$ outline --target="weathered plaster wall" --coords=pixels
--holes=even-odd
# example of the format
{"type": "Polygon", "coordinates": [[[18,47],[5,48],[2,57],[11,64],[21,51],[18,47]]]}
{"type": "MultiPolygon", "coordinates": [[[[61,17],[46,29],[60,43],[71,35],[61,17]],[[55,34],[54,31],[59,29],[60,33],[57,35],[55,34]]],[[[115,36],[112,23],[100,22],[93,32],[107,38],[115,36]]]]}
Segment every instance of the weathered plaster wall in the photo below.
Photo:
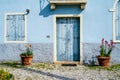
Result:
{"type": "MultiPolygon", "coordinates": [[[[27,44],[0,44],[0,61],[20,61],[20,53],[24,52],[26,50],[26,46],[25,45],[27,44]]],[[[34,55],[33,61],[36,62],[42,62],[53,63],[53,44],[51,43],[45,43],[47,44],[39,43],[32,43],[32,45],[31,43],[34,55]]],[[[96,56],[99,55],[99,51],[100,47],[98,46],[101,44],[91,43],[84,43],[83,46],[83,63],[88,65],[89,64],[96,64],[98,63],[97,60],[96,56]]],[[[111,64],[120,64],[120,44],[117,44],[113,50],[113,52],[111,54],[111,64]]]]}
{"type": "MultiPolygon", "coordinates": [[[[20,55],[19,57],[20,53],[25,52],[26,48],[26,44],[0,44],[0,61],[20,61],[20,55]]],[[[30,44],[32,45],[33,53],[34,56],[33,61],[36,62],[36,61],[39,62],[47,62],[52,63],[53,61],[53,44],[51,43],[32,43],[34,44],[30,44]]]]}
{"type": "MultiPolygon", "coordinates": [[[[97,56],[101,53],[99,53],[100,48],[100,44],[92,43],[84,43],[83,46],[83,63],[86,64],[94,64],[92,65],[97,64],[98,64],[96,56],[97,56]]],[[[120,44],[116,44],[114,49],[113,50],[111,54],[111,64],[120,64],[120,53],[119,55],[120,49],[120,44]]]]}

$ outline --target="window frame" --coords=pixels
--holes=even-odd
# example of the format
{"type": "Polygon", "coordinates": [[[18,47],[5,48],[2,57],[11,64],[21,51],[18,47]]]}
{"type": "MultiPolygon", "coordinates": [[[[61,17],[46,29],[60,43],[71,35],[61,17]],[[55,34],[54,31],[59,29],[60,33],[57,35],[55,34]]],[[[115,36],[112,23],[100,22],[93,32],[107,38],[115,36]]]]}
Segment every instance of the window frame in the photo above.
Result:
{"type": "Polygon", "coordinates": [[[113,42],[115,42],[120,43],[120,40],[117,40],[116,38],[116,34],[117,36],[116,31],[118,26],[117,22],[118,23],[116,19],[117,19],[116,15],[117,17],[118,7],[119,0],[115,0],[114,5],[113,3],[113,8],[109,10],[113,13],[112,16],[113,14],[112,19],[113,32],[113,42]]]}
{"type": "Polygon", "coordinates": [[[4,22],[5,22],[4,25],[5,23],[4,32],[4,43],[26,43],[27,41],[27,23],[26,25],[27,21],[27,18],[26,13],[18,12],[20,13],[5,13],[4,22]],[[6,35],[7,37],[7,26],[8,28],[7,23],[7,16],[9,15],[24,15],[24,20],[25,18],[24,22],[25,24],[24,25],[25,37],[23,41],[8,41],[6,35]]]}

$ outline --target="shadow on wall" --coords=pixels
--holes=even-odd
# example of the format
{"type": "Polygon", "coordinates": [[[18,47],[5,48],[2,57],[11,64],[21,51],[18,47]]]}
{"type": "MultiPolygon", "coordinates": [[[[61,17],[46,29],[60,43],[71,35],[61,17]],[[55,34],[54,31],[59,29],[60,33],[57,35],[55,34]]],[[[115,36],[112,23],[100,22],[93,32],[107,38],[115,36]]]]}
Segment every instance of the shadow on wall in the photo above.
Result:
{"type": "Polygon", "coordinates": [[[40,3],[40,8],[39,9],[40,9],[40,13],[39,14],[40,16],[47,17],[51,15],[54,15],[54,14],[80,14],[83,10],[81,10],[79,5],[61,5],[61,6],[56,6],[56,9],[55,10],[52,10],[50,9],[50,4],[49,4],[49,1],[48,4],[45,6],[45,0],[39,0],[39,3],[40,3]],[[45,7],[44,6],[45,6],[45,7]]]}

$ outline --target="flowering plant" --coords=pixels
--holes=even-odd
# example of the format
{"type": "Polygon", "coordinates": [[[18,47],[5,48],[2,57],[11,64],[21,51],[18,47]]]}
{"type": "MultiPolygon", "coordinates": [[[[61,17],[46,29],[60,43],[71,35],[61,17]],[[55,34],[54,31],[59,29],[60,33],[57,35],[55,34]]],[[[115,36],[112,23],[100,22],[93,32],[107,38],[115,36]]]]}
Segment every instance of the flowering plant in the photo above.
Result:
{"type": "Polygon", "coordinates": [[[110,42],[104,40],[104,37],[102,40],[102,44],[100,46],[100,56],[106,57],[110,56],[111,53],[114,47],[114,43],[111,39],[110,42]]]}
{"type": "Polygon", "coordinates": [[[32,47],[31,49],[31,44],[27,44],[26,47],[26,52],[19,54],[22,56],[32,56],[33,54],[32,47]]]}

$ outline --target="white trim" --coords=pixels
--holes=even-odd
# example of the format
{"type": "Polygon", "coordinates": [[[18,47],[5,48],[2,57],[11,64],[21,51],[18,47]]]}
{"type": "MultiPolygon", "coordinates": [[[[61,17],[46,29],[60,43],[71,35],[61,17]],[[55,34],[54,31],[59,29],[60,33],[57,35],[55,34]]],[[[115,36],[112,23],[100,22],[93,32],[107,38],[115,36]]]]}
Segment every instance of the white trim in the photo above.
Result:
{"type": "Polygon", "coordinates": [[[26,44],[27,40],[27,15],[25,15],[25,39],[24,41],[26,44]]]}
{"type": "Polygon", "coordinates": [[[27,18],[26,13],[25,13],[19,12],[21,13],[5,13],[5,18],[4,19],[5,23],[4,26],[5,24],[4,31],[4,43],[26,43],[27,41],[27,18]],[[25,40],[23,41],[7,41],[6,34],[7,36],[7,20],[6,20],[8,15],[24,15],[25,19],[25,26],[24,24],[25,28],[25,40]]]}
{"type": "Polygon", "coordinates": [[[57,60],[56,55],[57,57],[57,52],[56,54],[57,50],[57,46],[56,41],[56,16],[54,16],[54,49],[53,47],[54,51],[54,62],[58,61],[57,60]]]}
{"type": "Polygon", "coordinates": [[[116,17],[117,7],[119,0],[115,0],[114,4],[113,5],[112,9],[108,10],[112,12],[112,21],[113,33],[112,38],[113,36],[113,42],[120,42],[120,40],[116,40],[116,30],[117,26],[116,21],[116,17]]]}
{"type": "Polygon", "coordinates": [[[26,15],[26,13],[24,12],[21,12],[17,13],[5,13],[5,15],[26,15]]]}
{"type": "Polygon", "coordinates": [[[86,3],[88,1],[86,0],[50,0],[50,3],[72,3],[70,4],[77,3],[86,3]]]}
{"type": "Polygon", "coordinates": [[[115,0],[115,1],[112,8],[108,10],[111,12],[115,12],[116,10],[116,6],[119,0],[115,0]]]}
{"type": "Polygon", "coordinates": [[[83,22],[82,14],[80,17],[80,62],[82,65],[83,61],[83,48],[82,44],[84,43],[82,43],[83,39],[82,41],[83,37],[83,33],[82,35],[83,31],[82,33],[83,28],[82,30],[83,23],[82,20],[83,22]]]}
{"type": "Polygon", "coordinates": [[[115,43],[115,25],[116,27],[115,22],[115,12],[113,12],[113,20],[112,21],[113,25],[112,23],[113,27],[113,40],[115,43]]]}
{"type": "Polygon", "coordinates": [[[113,7],[113,10],[116,10],[116,6],[119,1],[120,0],[115,0],[113,7]]]}
{"type": "Polygon", "coordinates": [[[4,31],[4,42],[8,41],[7,40],[6,37],[7,33],[6,35],[7,26],[7,22],[6,20],[7,18],[7,14],[5,14],[4,21],[4,26],[5,24],[4,31]]]}
{"type": "Polygon", "coordinates": [[[54,63],[57,62],[57,47],[56,34],[57,33],[56,30],[57,26],[56,28],[56,18],[59,17],[79,17],[80,19],[80,61],[81,65],[83,61],[83,57],[82,44],[82,15],[81,14],[77,15],[78,14],[74,15],[70,14],[71,15],[54,15],[54,61],[53,59],[54,63]]]}

